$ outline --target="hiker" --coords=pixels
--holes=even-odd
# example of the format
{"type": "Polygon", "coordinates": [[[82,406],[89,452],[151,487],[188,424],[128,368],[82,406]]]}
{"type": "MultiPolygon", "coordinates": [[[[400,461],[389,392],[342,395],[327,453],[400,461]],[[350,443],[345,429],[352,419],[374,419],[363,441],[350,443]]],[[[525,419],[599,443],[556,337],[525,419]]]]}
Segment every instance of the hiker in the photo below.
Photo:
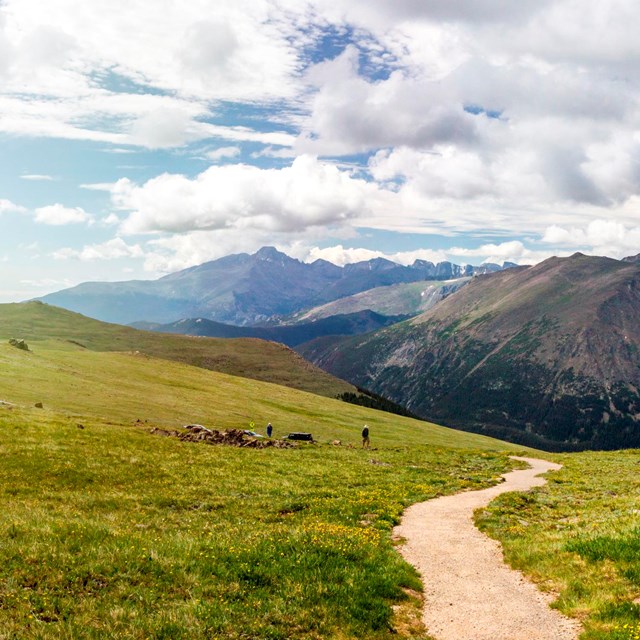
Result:
{"type": "Polygon", "coordinates": [[[363,429],[362,432],[362,447],[365,448],[370,448],[370,445],[369,430],[368,426],[365,424],[363,429]]]}
{"type": "Polygon", "coordinates": [[[266,429],[267,436],[270,438],[272,437],[273,428],[271,424],[272,423],[268,423],[266,429]]]}

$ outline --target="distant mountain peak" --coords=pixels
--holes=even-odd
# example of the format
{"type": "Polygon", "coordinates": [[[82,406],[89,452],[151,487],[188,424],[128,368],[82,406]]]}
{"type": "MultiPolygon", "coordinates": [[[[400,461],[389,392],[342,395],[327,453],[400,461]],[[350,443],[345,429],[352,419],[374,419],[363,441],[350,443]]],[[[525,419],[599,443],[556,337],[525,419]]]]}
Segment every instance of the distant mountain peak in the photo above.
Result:
{"type": "Polygon", "coordinates": [[[275,247],[271,246],[264,246],[255,253],[254,257],[259,260],[271,262],[299,262],[282,252],[278,251],[275,247]]]}

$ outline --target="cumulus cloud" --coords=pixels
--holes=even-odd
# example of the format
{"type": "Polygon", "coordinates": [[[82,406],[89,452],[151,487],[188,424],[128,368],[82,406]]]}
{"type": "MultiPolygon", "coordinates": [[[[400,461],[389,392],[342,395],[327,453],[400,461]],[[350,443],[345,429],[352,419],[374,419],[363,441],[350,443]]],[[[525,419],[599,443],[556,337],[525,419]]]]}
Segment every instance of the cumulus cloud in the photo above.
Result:
{"type": "MultiPolygon", "coordinates": [[[[302,56],[292,42],[293,20],[267,0],[244,1],[216,0],[215,6],[206,2],[187,6],[170,1],[159,12],[152,3],[96,0],[87,12],[78,0],[53,0],[43,7],[35,0],[6,0],[0,7],[0,76],[3,80],[0,92],[2,115],[0,130],[16,134],[90,140],[155,148],[180,146],[207,137],[225,136],[228,127],[208,125],[203,119],[214,116],[213,101],[274,100],[295,96],[295,77],[302,56]],[[209,13],[220,17],[213,21],[202,21],[202,16],[209,13]]],[[[231,127],[232,139],[252,139],[251,130],[231,127]]],[[[269,132],[259,131],[258,139],[269,132]]]]}
{"type": "Polygon", "coordinates": [[[535,264],[555,255],[569,255],[566,251],[562,252],[543,250],[536,250],[528,248],[520,241],[510,241],[498,244],[485,244],[475,248],[470,248],[452,247],[446,250],[450,256],[457,257],[466,257],[481,258],[483,262],[501,264],[505,262],[511,262],[522,265],[529,264],[535,264]]]}
{"type": "Polygon", "coordinates": [[[306,252],[305,261],[312,262],[319,259],[328,261],[339,266],[384,257],[383,252],[371,250],[363,248],[346,248],[341,245],[337,245],[332,247],[320,248],[316,247],[312,248],[306,252]]]}
{"type": "Polygon", "coordinates": [[[337,0],[316,0],[315,4],[322,7],[335,18],[356,22],[372,29],[388,29],[389,24],[400,22],[425,21],[473,23],[498,22],[502,23],[514,21],[521,22],[540,11],[549,4],[551,0],[468,0],[461,2],[446,0],[352,0],[348,4],[337,0]]]}
{"type": "Polygon", "coordinates": [[[356,218],[376,205],[384,195],[376,185],[354,177],[331,164],[323,163],[311,156],[300,156],[290,166],[279,169],[262,169],[242,164],[211,167],[192,180],[182,175],[164,174],[139,186],[126,179],[121,180],[112,188],[113,203],[122,210],[131,212],[122,225],[122,232],[127,234],[159,231],[172,232],[234,228],[238,230],[257,229],[275,232],[291,232],[313,227],[340,224],[356,218]]]}
{"type": "Polygon", "coordinates": [[[120,238],[115,238],[99,244],[86,245],[80,250],[69,248],[60,249],[52,254],[54,258],[59,260],[76,259],[83,261],[110,260],[124,258],[140,258],[145,256],[144,251],[139,244],[129,245],[120,238]]]}
{"type": "Polygon", "coordinates": [[[464,110],[463,105],[442,91],[437,83],[417,82],[399,71],[392,73],[387,80],[368,81],[359,74],[359,51],[352,45],[334,60],[316,65],[308,74],[308,81],[318,88],[311,102],[311,113],[294,148],[303,152],[319,152],[332,155],[355,153],[388,146],[405,145],[421,148],[445,142],[455,142],[464,146],[475,139],[475,118],[464,110]]]}
{"type": "Polygon", "coordinates": [[[16,204],[9,200],[0,198],[0,215],[4,213],[24,213],[27,211],[26,208],[16,204]]]}
{"type": "MultiPolygon", "coordinates": [[[[451,234],[477,230],[509,238],[522,232],[550,237],[573,233],[587,247],[623,251],[622,241],[612,232],[607,243],[598,245],[588,226],[601,219],[624,227],[633,238],[640,189],[639,84],[640,40],[635,32],[640,12],[636,0],[512,0],[350,0],[199,0],[194,3],[165,2],[161,11],[151,2],[131,3],[124,0],[92,0],[90,12],[80,0],[4,0],[0,7],[0,130],[19,136],[43,136],[108,143],[114,150],[191,148],[182,156],[221,164],[194,177],[167,173],[141,184],[124,178],[111,188],[113,202],[123,211],[122,233],[220,233],[229,246],[248,244],[244,240],[351,224],[407,232],[451,234]],[[264,168],[241,165],[240,143],[264,168]],[[365,168],[358,172],[344,168],[355,153],[365,168]],[[335,167],[309,157],[331,158],[335,167]],[[322,60],[331,41],[333,54],[322,60]]],[[[43,211],[35,219],[79,221],[86,212],[43,211]]],[[[515,246],[492,250],[491,257],[528,260],[515,246]]],[[[0,212],[15,209],[0,203],[0,212]]]]}
{"type": "Polygon", "coordinates": [[[214,162],[218,162],[223,159],[232,158],[236,157],[240,155],[241,151],[240,147],[234,146],[228,146],[224,147],[220,147],[214,150],[209,151],[204,154],[210,160],[214,162]]]}
{"type": "Polygon", "coordinates": [[[91,220],[91,216],[83,209],[79,207],[66,207],[61,204],[58,203],[35,209],[35,221],[47,225],[58,226],[77,223],[87,222],[91,220]]]}
{"type": "Polygon", "coordinates": [[[547,228],[542,238],[542,242],[554,245],[559,245],[572,250],[579,250],[598,255],[605,255],[610,257],[619,258],[638,253],[640,245],[640,225],[632,226],[613,220],[598,219],[592,221],[584,227],[564,227],[556,225],[552,225],[547,228]]]}
{"type": "Polygon", "coordinates": [[[340,266],[353,263],[370,260],[376,258],[383,258],[402,265],[411,265],[417,260],[423,260],[435,263],[446,261],[448,259],[447,255],[444,251],[440,251],[425,249],[403,252],[385,253],[385,252],[353,247],[347,249],[341,245],[322,248],[314,247],[308,250],[305,261],[310,262],[319,259],[326,260],[340,266]]]}

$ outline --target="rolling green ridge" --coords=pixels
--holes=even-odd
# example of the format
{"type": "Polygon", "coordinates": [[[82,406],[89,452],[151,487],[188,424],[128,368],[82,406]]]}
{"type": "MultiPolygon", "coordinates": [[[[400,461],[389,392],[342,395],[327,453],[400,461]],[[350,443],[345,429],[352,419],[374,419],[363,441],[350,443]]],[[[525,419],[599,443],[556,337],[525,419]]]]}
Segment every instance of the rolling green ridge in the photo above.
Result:
{"type": "Polygon", "coordinates": [[[219,428],[249,428],[250,421],[259,426],[271,421],[281,436],[284,431],[310,431],[322,440],[342,438],[349,442],[357,442],[362,423],[366,422],[378,432],[377,440],[388,445],[419,443],[480,449],[516,449],[502,442],[383,412],[368,410],[355,405],[278,385],[210,371],[141,354],[86,351],[70,343],[60,349],[59,344],[43,342],[32,347],[32,351],[25,351],[0,343],[0,387],[3,400],[29,406],[39,402],[55,412],[69,412],[75,415],[111,419],[119,423],[141,420],[153,425],[176,427],[195,422],[219,428]]]}
{"type": "Polygon", "coordinates": [[[0,341],[15,338],[26,340],[28,344],[55,343],[59,349],[71,349],[98,352],[132,352],[179,362],[211,370],[280,384],[332,397],[354,390],[353,386],[319,370],[283,345],[255,339],[236,339],[232,340],[178,336],[164,336],[119,325],[105,323],[62,309],[38,302],[0,305],[0,341]]]}

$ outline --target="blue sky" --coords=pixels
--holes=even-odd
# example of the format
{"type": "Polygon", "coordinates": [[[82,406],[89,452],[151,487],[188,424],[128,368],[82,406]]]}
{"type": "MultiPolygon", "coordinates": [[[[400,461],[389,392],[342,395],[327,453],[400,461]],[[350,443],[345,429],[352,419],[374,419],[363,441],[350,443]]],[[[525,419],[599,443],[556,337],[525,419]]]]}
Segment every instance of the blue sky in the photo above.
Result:
{"type": "Polygon", "coordinates": [[[151,278],[225,255],[271,244],[304,261],[322,257],[340,264],[382,255],[407,264],[417,258],[477,263],[484,261],[529,263],[577,251],[620,258],[640,252],[640,42],[636,33],[640,9],[634,0],[309,0],[193,0],[189,3],[110,0],[0,0],[0,301],[19,301],[85,281],[151,278]]]}

